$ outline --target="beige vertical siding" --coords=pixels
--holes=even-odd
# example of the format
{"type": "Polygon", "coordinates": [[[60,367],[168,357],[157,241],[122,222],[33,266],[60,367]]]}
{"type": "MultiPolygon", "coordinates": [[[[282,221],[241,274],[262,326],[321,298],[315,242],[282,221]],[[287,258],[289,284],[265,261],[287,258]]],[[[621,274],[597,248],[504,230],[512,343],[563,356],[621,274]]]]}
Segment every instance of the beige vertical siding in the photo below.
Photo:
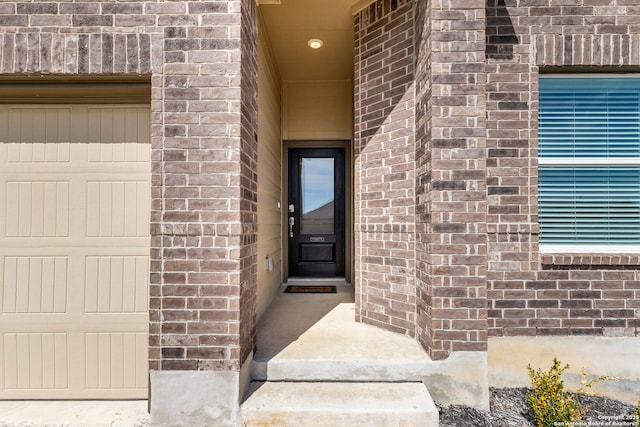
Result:
{"type": "Polygon", "coordinates": [[[257,316],[261,316],[265,311],[282,281],[281,208],[284,208],[285,202],[281,200],[282,178],[281,152],[282,148],[281,137],[281,90],[279,73],[271,52],[269,40],[263,25],[259,26],[259,80],[258,103],[259,116],[258,123],[258,264],[257,316]],[[273,260],[273,271],[267,271],[266,263],[267,256],[273,260]],[[282,207],[278,207],[279,202],[282,207]]]}
{"type": "Polygon", "coordinates": [[[353,82],[349,80],[338,80],[334,81],[284,81],[283,86],[283,140],[351,140],[353,136],[353,99],[352,90],[353,82]]]}

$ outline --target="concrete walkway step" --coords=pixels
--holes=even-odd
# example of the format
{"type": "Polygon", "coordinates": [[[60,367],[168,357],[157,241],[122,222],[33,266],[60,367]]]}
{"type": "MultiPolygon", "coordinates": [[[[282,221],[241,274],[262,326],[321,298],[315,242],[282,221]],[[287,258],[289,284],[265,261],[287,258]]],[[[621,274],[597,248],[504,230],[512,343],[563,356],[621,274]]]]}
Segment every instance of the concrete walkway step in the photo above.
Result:
{"type": "Polygon", "coordinates": [[[245,427],[438,427],[438,412],[425,386],[421,383],[349,383],[327,382],[318,383],[300,382],[253,382],[248,397],[242,405],[241,412],[245,427]]]}
{"type": "Polygon", "coordinates": [[[257,348],[251,367],[252,379],[262,381],[299,381],[390,382],[419,381],[430,372],[440,372],[439,363],[432,361],[418,342],[406,336],[382,330],[373,326],[355,322],[355,305],[352,301],[352,290],[341,287],[337,294],[313,295],[282,294],[262,319],[258,327],[257,348]]]}
{"type": "Polygon", "coordinates": [[[388,360],[374,360],[354,358],[349,360],[332,358],[326,358],[322,360],[297,359],[280,357],[265,361],[253,360],[251,367],[252,379],[259,381],[321,382],[350,382],[416,382],[437,371],[440,364],[432,361],[426,357],[419,361],[398,357],[388,360]]]}

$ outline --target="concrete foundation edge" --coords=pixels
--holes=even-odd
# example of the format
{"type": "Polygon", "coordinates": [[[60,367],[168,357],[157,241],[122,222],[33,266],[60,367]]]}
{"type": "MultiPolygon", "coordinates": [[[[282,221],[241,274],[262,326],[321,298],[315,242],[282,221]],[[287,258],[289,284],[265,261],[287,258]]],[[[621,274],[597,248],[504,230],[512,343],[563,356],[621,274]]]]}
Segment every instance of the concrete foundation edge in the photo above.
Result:
{"type": "Polygon", "coordinates": [[[251,358],[250,356],[239,371],[150,371],[150,425],[161,427],[191,427],[202,426],[235,427],[242,426],[242,421],[240,417],[240,401],[248,389],[250,381],[249,369],[251,358]]]}
{"type": "Polygon", "coordinates": [[[446,360],[430,362],[426,368],[421,379],[427,388],[434,402],[444,406],[454,405],[466,405],[482,411],[489,411],[489,394],[488,361],[486,352],[454,352],[446,360]]]}
{"type": "Polygon", "coordinates": [[[556,356],[563,364],[567,363],[571,366],[563,376],[568,389],[575,390],[580,384],[582,366],[586,369],[589,380],[597,376],[604,375],[617,377],[617,380],[599,382],[592,390],[599,394],[631,404],[636,404],[640,399],[640,365],[637,361],[640,353],[640,337],[599,337],[589,336],[581,337],[498,337],[490,338],[488,348],[490,387],[525,387],[530,386],[527,368],[528,363],[535,369],[548,370],[556,356]]]}

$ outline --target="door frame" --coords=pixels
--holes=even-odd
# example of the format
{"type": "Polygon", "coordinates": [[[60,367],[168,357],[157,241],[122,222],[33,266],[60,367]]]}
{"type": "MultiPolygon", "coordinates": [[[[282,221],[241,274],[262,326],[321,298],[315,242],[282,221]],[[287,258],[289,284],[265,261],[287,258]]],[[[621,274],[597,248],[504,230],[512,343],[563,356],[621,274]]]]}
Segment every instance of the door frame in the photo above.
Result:
{"type": "Polygon", "coordinates": [[[353,181],[352,166],[353,162],[352,147],[352,142],[348,140],[332,141],[296,141],[284,141],[282,153],[282,169],[281,222],[282,226],[281,230],[282,242],[283,266],[283,282],[287,282],[289,278],[289,260],[288,215],[287,204],[289,187],[288,183],[289,169],[289,150],[296,148],[308,148],[312,149],[321,148],[343,148],[345,155],[345,181],[344,186],[346,203],[345,204],[345,279],[348,283],[352,283],[353,261],[353,240],[354,236],[353,229],[353,214],[354,210],[353,191],[353,181]]]}
{"type": "MultiPolygon", "coordinates": [[[[344,148],[290,148],[289,153],[289,169],[288,180],[289,187],[288,208],[294,207],[289,213],[289,221],[293,221],[294,225],[290,225],[288,249],[289,261],[289,274],[299,277],[345,277],[346,250],[345,243],[346,211],[346,195],[345,186],[346,182],[345,153],[344,148]],[[331,169],[332,195],[331,207],[332,230],[328,231],[321,226],[320,230],[304,232],[304,185],[302,159],[329,159],[333,165],[331,169]],[[304,252],[311,259],[304,259],[304,252]],[[328,261],[327,257],[331,255],[332,261],[328,261]]],[[[313,228],[313,221],[308,224],[313,228]]]]}

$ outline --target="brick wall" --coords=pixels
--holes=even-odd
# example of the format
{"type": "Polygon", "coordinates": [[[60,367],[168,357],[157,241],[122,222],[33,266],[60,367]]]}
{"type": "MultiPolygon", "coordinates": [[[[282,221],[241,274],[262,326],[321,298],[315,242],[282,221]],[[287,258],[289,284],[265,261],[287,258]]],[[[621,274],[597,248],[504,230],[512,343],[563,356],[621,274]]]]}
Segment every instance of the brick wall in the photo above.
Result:
{"type": "Polygon", "coordinates": [[[539,67],[563,67],[567,71],[581,67],[597,66],[596,72],[621,70],[620,66],[640,66],[640,7],[636,2],[624,0],[577,0],[569,2],[553,0],[488,0],[487,5],[487,115],[488,177],[489,301],[490,335],[638,335],[640,328],[640,272],[637,255],[628,256],[561,254],[540,254],[538,243],[537,192],[537,134],[538,78],[539,67]]]}
{"type": "Polygon", "coordinates": [[[146,75],[152,78],[152,177],[150,327],[150,368],[163,370],[236,369],[253,347],[255,331],[255,170],[256,158],[255,53],[255,6],[252,0],[237,1],[180,1],[72,2],[5,1],[0,4],[0,73],[13,76],[47,74],[72,75],[146,75]]]}
{"type": "Polygon", "coordinates": [[[413,30],[413,2],[408,0],[379,0],[355,16],[355,141],[354,145],[355,207],[355,275],[357,319],[386,329],[413,336],[415,331],[415,236],[414,153],[413,30]]]}

